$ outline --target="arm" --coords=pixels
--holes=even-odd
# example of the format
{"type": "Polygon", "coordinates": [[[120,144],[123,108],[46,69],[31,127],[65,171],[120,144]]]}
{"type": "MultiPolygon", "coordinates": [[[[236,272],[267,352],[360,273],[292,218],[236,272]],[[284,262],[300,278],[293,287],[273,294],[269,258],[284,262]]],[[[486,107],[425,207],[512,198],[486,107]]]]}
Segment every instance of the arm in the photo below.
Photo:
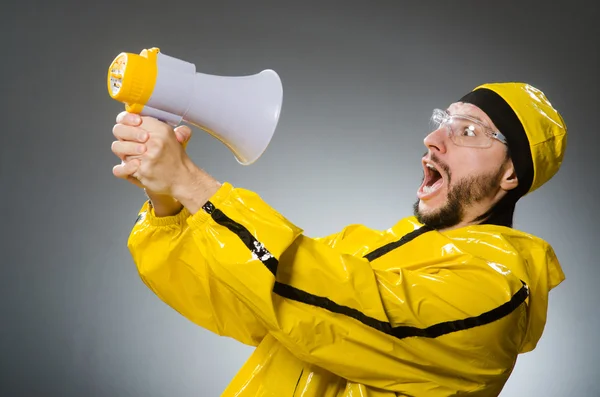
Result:
{"type": "Polygon", "coordinates": [[[193,239],[192,234],[186,221],[190,215],[186,207],[168,216],[157,216],[149,201],[146,201],[139,212],[137,221],[132,230],[128,240],[128,247],[142,280],[158,297],[172,308],[194,323],[219,335],[231,337],[243,343],[254,346],[258,345],[266,333],[265,328],[252,312],[227,286],[214,276],[203,255],[197,247],[193,239]]]}
{"type": "Polygon", "coordinates": [[[148,197],[150,206],[152,207],[154,214],[158,217],[163,217],[172,216],[177,214],[183,209],[183,205],[171,196],[167,195],[160,195],[145,189],[147,197],[148,197]]]}
{"type": "MultiPolygon", "coordinates": [[[[245,344],[257,345],[266,334],[266,330],[259,319],[213,274],[202,254],[197,248],[186,220],[191,216],[188,208],[184,208],[181,201],[186,199],[185,195],[176,197],[169,188],[192,168],[185,152],[185,147],[191,135],[191,130],[184,125],[173,130],[165,124],[150,118],[141,118],[137,115],[123,112],[117,118],[113,133],[118,140],[112,143],[112,151],[123,161],[112,169],[114,174],[145,190],[149,200],[145,202],[138,214],[138,218],[128,239],[128,247],[142,281],[165,303],[193,322],[217,334],[231,337],[245,344]]],[[[216,180],[206,177],[189,183],[184,181],[186,192],[196,198],[209,197],[221,186],[216,180]]]]}
{"type": "MultiPolygon", "coordinates": [[[[306,237],[300,229],[270,207],[254,193],[225,183],[213,197],[187,221],[199,252],[206,258],[206,264],[217,278],[264,323],[268,331],[300,359],[315,364],[349,380],[385,389],[404,376],[410,377],[407,371],[427,371],[443,360],[432,346],[439,345],[435,338],[448,334],[460,335],[489,320],[490,316],[477,317],[484,313],[496,313],[511,300],[518,307],[527,294],[519,279],[504,269],[500,271],[480,259],[457,251],[419,269],[409,270],[400,266],[391,270],[375,270],[367,259],[344,253],[330,243],[343,238],[353,239],[351,228],[325,241],[306,237]]],[[[516,330],[522,311],[510,310],[503,319],[470,336],[479,335],[482,339],[476,343],[498,343],[497,331],[511,328],[516,330]]],[[[472,360],[480,360],[489,364],[490,357],[478,356],[472,360]]],[[[472,371],[470,362],[456,371],[472,371]]],[[[454,349],[463,350],[459,343],[454,349]]]]}

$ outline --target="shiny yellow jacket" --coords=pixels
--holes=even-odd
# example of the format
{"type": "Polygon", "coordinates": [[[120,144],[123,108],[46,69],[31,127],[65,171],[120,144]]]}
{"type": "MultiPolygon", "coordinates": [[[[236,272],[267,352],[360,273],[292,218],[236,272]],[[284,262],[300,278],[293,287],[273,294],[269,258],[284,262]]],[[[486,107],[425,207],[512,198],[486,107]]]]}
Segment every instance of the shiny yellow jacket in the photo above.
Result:
{"type": "Polygon", "coordinates": [[[361,225],[351,225],[329,237],[311,238],[262,200],[256,193],[224,183],[203,209],[192,215],[185,209],[175,216],[157,218],[148,202],[144,202],[127,243],[142,280],[160,299],[191,321],[219,335],[227,336],[257,348],[221,396],[252,397],[449,396],[497,396],[512,371],[517,355],[535,348],[545,325],[549,291],[565,278],[551,245],[538,238],[503,226],[473,226],[442,233],[426,228],[410,216],[381,232],[361,225]]]}

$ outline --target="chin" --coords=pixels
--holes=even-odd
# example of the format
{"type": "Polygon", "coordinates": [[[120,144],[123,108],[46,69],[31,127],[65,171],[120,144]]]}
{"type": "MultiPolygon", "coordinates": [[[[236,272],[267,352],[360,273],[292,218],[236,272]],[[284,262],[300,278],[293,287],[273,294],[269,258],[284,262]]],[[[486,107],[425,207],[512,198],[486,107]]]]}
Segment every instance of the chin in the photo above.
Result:
{"type": "Polygon", "coordinates": [[[459,201],[446,199],[442,196],[436,198],[436,200],[431,200],[416,199],[413,209],[413,213],[419,222],[435,229],[442,229],[455,226],[462,220],[464,213],[459,201]]]}
{"type": "Polygon", "coordinates": [[[439,206],[433,206],[427,201],[417,198],[413,207],[415,217],[416,216],[419,218],[425,218],[434,213],[435,213],[439,206]]]}
{"type": "Polygon", "coordinates": [[[444,198],[440,194],[440,196],[430,199],[424,200],[426,199],[421,199],[417,198],[417,205],[416,209],[424,215],[428,215],[440,210],[444,206],[445,202],[444,198]]]}

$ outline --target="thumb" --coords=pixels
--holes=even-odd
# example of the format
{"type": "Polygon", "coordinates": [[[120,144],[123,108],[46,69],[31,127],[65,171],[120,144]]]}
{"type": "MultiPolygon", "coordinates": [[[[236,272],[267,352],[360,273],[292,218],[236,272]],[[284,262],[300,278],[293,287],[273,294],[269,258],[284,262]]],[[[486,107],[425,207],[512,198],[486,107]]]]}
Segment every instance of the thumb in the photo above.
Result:
{"type": "Polygon", "coordinates": [[[184,148],[185,148],[191,137],[192,133],[191,129],[187,126],[183,125],[174,129],[175,134],[179,143],[183,144],[184,148]]]}

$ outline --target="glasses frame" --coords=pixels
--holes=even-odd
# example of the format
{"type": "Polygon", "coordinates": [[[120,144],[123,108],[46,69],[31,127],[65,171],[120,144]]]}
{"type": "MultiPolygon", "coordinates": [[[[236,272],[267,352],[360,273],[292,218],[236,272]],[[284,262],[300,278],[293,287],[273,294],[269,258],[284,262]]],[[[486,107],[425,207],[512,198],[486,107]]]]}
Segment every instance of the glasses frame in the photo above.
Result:
{"type": "Polygon", "coordinates": [[[451,114],[446,110],[438,109],[434,109],[430,119],[440,126],[446,126],[447,128],[448,134],[456,145],[470,147],[485,148],[489,148],[493,143],[492,139],[495,139],[506,145],[507,143],[506,137],[499,131],[491,128],[481,121],[471,116],[459,114],[451,114]],[[455,141],[456,136],[449,124],[452,118],[458,118],[465,119],[482,127],[486,135],[490,138],[488,146],[470,145],[460,144],[455,141]]]}

